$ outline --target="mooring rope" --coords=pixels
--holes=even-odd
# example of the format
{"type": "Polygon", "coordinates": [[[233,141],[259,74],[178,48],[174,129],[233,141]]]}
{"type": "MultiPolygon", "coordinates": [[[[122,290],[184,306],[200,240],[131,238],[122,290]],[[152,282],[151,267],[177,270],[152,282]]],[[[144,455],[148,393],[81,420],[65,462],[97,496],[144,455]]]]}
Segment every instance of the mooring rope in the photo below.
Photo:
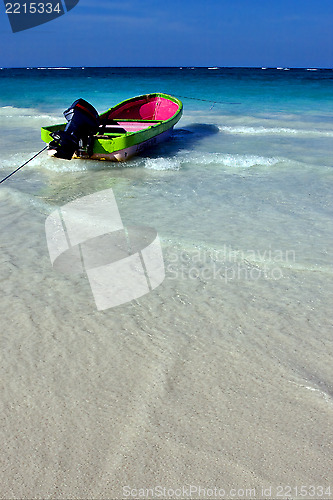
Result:
{"type": "Polygon", "coordinates": [[[17,168],[1,180],[0,179],[0,184],[2,183],[14,174],[19,170],[24,167],[28,163],[36,157],[46,149],[47,149],[48,146],[45,146],[44,148],[37,153],[31,158],[22,165],[21,166],[17,168]]]}
{"type": "Polygon", "coordinates": [[[178,95],[178,97],[186,99],[189,99],[199,101],[208,102],[213,104],[211,108],[209,109],[212,109],[213,108],[215,104],[230,104],[234,105],[235,104],[241,104],[240,102],[236,102],[220,101],[206,99],[198,98],[193,97],[185,96],[178,95]]]}

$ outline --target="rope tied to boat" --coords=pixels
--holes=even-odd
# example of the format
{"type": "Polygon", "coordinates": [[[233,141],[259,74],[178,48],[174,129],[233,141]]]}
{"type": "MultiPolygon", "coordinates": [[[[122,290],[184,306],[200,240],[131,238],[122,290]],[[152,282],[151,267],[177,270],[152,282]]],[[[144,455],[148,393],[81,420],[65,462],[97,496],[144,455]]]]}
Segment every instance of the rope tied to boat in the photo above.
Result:
{"type": "Polygon", "coordinates": [[[216,104],[226,104],[237,105],[241,104],[240,102],[236,102],[220,101],[206,99],[200,98],[191,97],[187,96],[178,95],[179,98],[188,99],[199,101],[212,103],[211,110],[215,105],[216,104]]]}
{"type": "Polygon", "coordinates": [[[28,160],[22,165],[17,168],[1,180],[0,179],[0,184],[2,183],[9,178],[26,165],[32,160],[35,158],[45,150],[48,148],[48,145],[41,150],[28,160]]]}

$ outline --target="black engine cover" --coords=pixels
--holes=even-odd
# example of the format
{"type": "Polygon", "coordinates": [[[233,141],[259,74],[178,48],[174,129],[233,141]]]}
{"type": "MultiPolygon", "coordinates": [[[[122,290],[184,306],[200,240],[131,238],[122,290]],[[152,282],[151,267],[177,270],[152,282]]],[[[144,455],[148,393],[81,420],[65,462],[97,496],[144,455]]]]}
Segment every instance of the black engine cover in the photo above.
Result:
{"type": "Polygon", "coordinates": [[[54,156],[65,159],[70,160],[79,147],[79,141],[88,142],[88,138],[92,136],[98,131],[100,120],[98,113],[93,106],[83,99],[78,99],[63,113],[68,122],[64,130],[51,133],[52,140],[49,145],[49,149],[56,150],[54,156]]]}

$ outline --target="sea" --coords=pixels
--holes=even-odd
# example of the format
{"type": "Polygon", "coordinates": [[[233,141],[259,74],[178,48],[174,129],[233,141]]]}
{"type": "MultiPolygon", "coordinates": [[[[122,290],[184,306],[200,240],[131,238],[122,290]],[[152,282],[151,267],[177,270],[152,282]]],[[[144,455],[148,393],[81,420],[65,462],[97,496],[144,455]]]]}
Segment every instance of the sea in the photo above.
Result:
{"type": "Polygon", "coordinates": [[[40,127],[64,122],[63,112],[78,98],[84,98],[101,113],[126,98],[159,91],[180,98],[185,110],[170,139],[124,163],[50,158],[45,150],[0,185],[1,379],[1,450],[2,474],[0,493],[2,499],[247,498],[332,498],[333,380],[332,345],[332,293],[333,69],[308,68],[28,68],[0,70],[0,175],[1,179],[36,155],[45,145],[40,138],[40,127]],[[161,284],[143,295],[113,307],[98,309],[86,273],[61,273],[52,267],[45,232],[45,219],[65,205],[86,196],[112,191],[124,226],[151,227],[157,232],[163,256],[165,277],[161,284]]]}

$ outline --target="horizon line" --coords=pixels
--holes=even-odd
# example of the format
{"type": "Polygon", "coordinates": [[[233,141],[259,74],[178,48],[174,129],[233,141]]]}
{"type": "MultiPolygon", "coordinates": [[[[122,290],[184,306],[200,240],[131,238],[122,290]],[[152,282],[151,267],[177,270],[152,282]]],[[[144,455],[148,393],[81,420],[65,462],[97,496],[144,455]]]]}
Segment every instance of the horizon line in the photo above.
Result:
{"type": "Polygon", "coordinates": [[[212,70],[225,69],[241,69],[282,70],[304,69],[307,70],[332,70],[333,68],[329,67],[317,66],[306,67],[306,66],[235,66],[209,66],[205,65],[193,66],[176,65],[168,66],[155,66],[151,65],[139,66],[119,66],[121,65],[113,66],[88,66],[77,65],[73,66],[14,66],[0,67],[1,70],[6,69],[54,69],[62,70],[67,69],[94,69],[98,68],[105,69],[131,69],[135,68],[142,69],[208,69],[212,70]]]}

